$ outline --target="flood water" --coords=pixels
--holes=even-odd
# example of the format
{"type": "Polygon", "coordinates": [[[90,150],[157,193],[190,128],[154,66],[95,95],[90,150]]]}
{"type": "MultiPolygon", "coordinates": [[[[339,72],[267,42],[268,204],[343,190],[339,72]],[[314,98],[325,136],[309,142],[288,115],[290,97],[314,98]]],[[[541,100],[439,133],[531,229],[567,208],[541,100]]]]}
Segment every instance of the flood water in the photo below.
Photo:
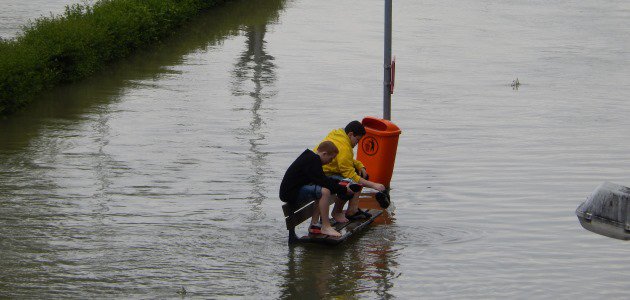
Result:
{"type": "Polygon", "coordinates": [[[392,102],[392,120],[402,129],[392,184],[392,199],[396,207],[393,224],[374,226],[340,247],[305,246],[289,247],[277,189],[285,169],[306,148],[312,147],[332,129],[367,115],[381,116],[383,1],[344,1],[270,0],[233,3],[195,19],[162,44],[112,66],[90,80],[45,92],[26,110],[0,122],[0,298],[34,298],[44,296],[64,298],[220,298],[231,296],[250,298],[431,298],[435,299],[542,298],[626,298],[630,287],[629,244],[582,230],[573,211],[603,180],[630,186],[630,107],[626,104],[630,89],[630,4],[624,1],[394,1],[393,53],[397,56],[396,90],[392,102]],[[509,85],[517,77],[522,85],[516,90],[509,85]]]}

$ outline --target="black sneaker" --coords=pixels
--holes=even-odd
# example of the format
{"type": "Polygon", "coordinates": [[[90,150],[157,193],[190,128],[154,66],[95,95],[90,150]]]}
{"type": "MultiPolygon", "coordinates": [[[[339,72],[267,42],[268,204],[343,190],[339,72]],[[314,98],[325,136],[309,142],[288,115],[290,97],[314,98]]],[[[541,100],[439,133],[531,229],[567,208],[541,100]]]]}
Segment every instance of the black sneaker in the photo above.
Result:
{"type": "Polygon", "coordinates": [[[388,208],[391,203],[390,199],[388,194],[384,192],[380,192],[376,193],[375,197],[380,206],[385,209],[388,208]]]}
{"type": "Polygon", "coordinates": [[[368,219],[372,217],[372,215],[366,211],[364,211],[360,209],[358,209],[356,213],[352,215],[347,215],[346,213],[346,218],[347,218],[352,221],[355,220],[361,219],[363,218],[368,219]]]}

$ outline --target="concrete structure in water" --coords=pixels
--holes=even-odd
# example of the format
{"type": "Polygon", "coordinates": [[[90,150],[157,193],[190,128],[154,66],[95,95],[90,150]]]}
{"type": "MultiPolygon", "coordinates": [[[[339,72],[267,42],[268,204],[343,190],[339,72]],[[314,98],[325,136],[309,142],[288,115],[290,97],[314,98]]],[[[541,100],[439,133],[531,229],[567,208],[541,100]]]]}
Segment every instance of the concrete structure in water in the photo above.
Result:
{"type": "Polygon", "coordinates": [[[609,182],[604,182],[596,188],[593,192],[576,210],[576,214],[582,226],[586,229],[599,234],[610,237],[623,240],[630,240],[630,188],[609,182]]]}

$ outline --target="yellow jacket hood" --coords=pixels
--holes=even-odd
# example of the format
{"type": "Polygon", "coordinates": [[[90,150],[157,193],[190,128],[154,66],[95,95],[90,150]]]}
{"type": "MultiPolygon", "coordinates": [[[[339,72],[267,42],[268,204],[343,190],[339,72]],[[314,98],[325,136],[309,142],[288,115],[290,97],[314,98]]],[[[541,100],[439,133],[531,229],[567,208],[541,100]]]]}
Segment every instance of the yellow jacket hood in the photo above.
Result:
{"type": "MultiPolygon", "coordinates": [[[[359,183],[360,176],[356,172],[364,167],[360,161],[354,159],[354,154],[350,139],[342,127],[331,131],[322,141],[329,141],[333,142],[340,152],[331,163],[323,166],[323,169],[326,175],[331,175],[336,174],[345,178],[349,178],[359,183]]],[[[317,152],[317,146],[313,149],[317,152]]]]}

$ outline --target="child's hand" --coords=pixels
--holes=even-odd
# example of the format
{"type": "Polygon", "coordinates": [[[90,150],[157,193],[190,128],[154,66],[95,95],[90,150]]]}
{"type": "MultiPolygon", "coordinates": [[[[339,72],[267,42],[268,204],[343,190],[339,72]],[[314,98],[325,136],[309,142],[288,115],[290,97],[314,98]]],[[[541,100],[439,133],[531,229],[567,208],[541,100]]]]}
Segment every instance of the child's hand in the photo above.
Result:
{"type": "Polygon", "coordinates": [[[382,192],[386,189],[384,185],[379,183],[374,183],[372,187],[372,188],[377,190],[381,192],[382,192]]]}
{"type": "Polygon", "coordinates": [[[341,181],[338,183],[346,188],[346,194],[352,195],[353,194],[357,192],[360,192],[362,187],[360,184],[349,182],[351,181],[347,181],[343,180],[345,181],[341,181]]]}
{"type": "Polygon", "coordinates": [[[347,185],[346,188],[346,194],[350,194],[348,195],[354,194],[354,190],[353,192],[350,188],[350,185],[347,185]]]}
{"type": "Polygon", "coordinates": [[[361,170],[359,170],[359,174],[358,175],[363,178],[366,179],[368,178],[368,176],[367,172],[365,168],[361,168],[361,170]]]}

